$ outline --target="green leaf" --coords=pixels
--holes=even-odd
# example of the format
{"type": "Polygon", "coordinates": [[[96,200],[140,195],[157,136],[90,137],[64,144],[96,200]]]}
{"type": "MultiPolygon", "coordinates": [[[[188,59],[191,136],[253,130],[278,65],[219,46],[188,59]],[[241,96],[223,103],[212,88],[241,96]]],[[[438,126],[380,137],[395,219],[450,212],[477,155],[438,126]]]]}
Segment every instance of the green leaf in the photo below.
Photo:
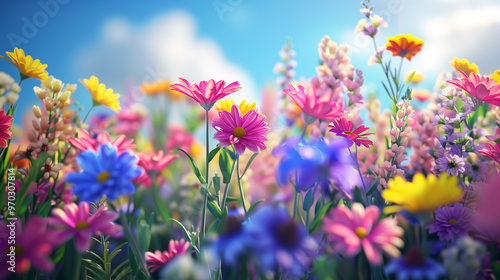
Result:
{"type": "Polygon", "coordinates": [[[216,218],[221,219],[222,215],[221,211],[215,202],[211,201],[207,201],[207,206],[209,210],[216,218]]]}
{"type": "Polygon", "coordinates": [[[395,118],[396,118],[398,109],[396,104],[393,100],[392,105],[392,113],[395,118]]]}
{"type": "Polygon", "coordinates": [[[199,170],[199,169],[191,156],[186,152],[183,149],[179,148],[177,149],[184,153],[187,157],[189,161],[191,168],[196,176],[199,180],[201,184],[206,184],[206,182],[204,178],[199,170]]]}
{"type": "Polygon", "coordinates": [[[239,202],[240,200],[239,198],[233,197],[227,197],[226,200],[228,202],[239,202]]]}
{"type": "Polygon", "coordinates": [[[417,71],[413,71],[405,83],[405,85],[409,84],[413,78],[416,72],[417,71]]]}
{"type": "Polygon", "coordinates": [[[243,178],[243,177],[245,174],[247,170],[250,166],[253,161],[258,154],[259,153],[254,153],[251,157],[247,163],[247,164],[241,176],[240,175],[240,179],[243,178]]]}
{"type": "Polygon", "coordinates": [[[212,179],[212,180],[214,187],[215,192],[218,197],[220,190],[220,178],[217,174],[216,172],[215,174],[212,179]]]}
{"type": "Polygon", "coordinates": [[[215,148],[211,151],[210,151],[208,159],[208,163],[210,163],[217,154],[219,152],[220,148],[221,147],[217,147],[215,148]]]}
{"type": "Polygon", "coordinates": [[[191,235],[187,230],[182,223],[172,218],[170,218],[170,220],[175,222],[181,229],[183,232],[185,239],[190,243],[192,243],[191,235]]]}
{"type": "Polygon", "coordinates": [[[247,216],[249,216],[255,208],[257,206],[261,203],[265,201],[266,200],[262,199],[252,204],[247,211],[247,216]]]}
{"type": "Polygon", "coordinates": [[[125,242],[123,243],[118,246],[110,253],[109,257],[109,261],[112,261],[115,256],[120,252],[122,251],[121,248],[129,243],[127,242],[125,242]]]}
{"type": "Polygon", "coordinates": [[[225,206],[224,211],[220,220],[217,228],[217,232],[218,234],[222,234],[226,226],[227,218],[228,214],[228,210],[227,206],[225,206]]]}
{"type": "Polygon", "coordinates": [[[366,194],[366,196],[368,196],[374,193],[378,186],[379,180],[379,178],[377,178],[373,183],[369,190],[366,194]]]}
{"type": "Polygon", "coordinates": [[[355,202],[358,202],[364,205],[362,206],[365,206],[365,204],[362,198],[361,192],[360,191],[358,187],[356,185],[354,193],[355,198],[355,202]]]}
{"type": "Polygon", "coordinates": [[[322,207],[321,208],[315,216],[315,217],[310,226],[309,227],[309,232],[312,233],[322,220],[324,216],[333,206],[333,202],[329,202],[322,207]]]}
{"type": "Polygon", "coordinates": [[[66,246],[64,243],[63,245],[58,248],[54,254],[52,258],[52,259],[55,265],[56,264],[63,258],[66,246]]]}
{"type": "Polygon", "coordinates": [[[130,267],[131,268],[133,273],[136,274],[137,274],[138,270],[138,263],[136,259],[132,249],[130,245],[128,245],[128,252],[130,267]]]}
{"type": "Polygon", "coordinates": [[[222,149],[220,150],[219,161],[219,166],[223,176],[223,183],[225,184],[229,184],[231,179],[232,173],[231,175],[232,166],[232,162],[233,162],[230,157],[227,149],[222,149]]]}
{"type": "MultiPolygon", "coordinates": [[[[128,264],[128,262],[130,261],[126,260],[124,261],[117,266],[115,268],[112,272],[111,275],[111,277],[117,273],[121,268],[128,264]]],[[[119,280],[118,276],[114,279],[116,280],[118,278],[119,280]]],[[[129,267],[129,271],[131,271],[130,269],[129,267]]],[[[124,269],[125,271],[128,269],[124,269]]]]}
{"type": "Polygon", "coordinates": [[[458,112],[462,112],[462,111],[464,104],[464,103],[460,97],[458,97],[455,103],[455,105],[457,109],[458,112]]]}

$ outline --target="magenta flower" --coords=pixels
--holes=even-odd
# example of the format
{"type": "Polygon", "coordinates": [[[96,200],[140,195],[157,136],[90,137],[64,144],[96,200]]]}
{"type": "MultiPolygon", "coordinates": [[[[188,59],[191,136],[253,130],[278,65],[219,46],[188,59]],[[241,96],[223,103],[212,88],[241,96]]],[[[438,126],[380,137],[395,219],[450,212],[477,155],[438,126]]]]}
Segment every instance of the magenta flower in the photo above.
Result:
{"type": "Polygon", "coordinates": [[[11,134],[10,130],[13,118],[12,116],[7,116],[5,110],[0,110],[0,147],[5,148],[7,147],[7,140],[11,138],[11,134]]]}
{"type": "Polygon", "coordinates": [[[122,226],[114,224],[112,221],[118,218],[118,214],[107,210],[103,204],[90,216],[89,204],[86,202],[80,202],[80,204],[71,203],[64,206],[64,209],[56,208],[52,210],[52,217],[47,218],[50,225],[60,229],[56,235],[57,239],[61,244],[70,238],[74,236],[76,248],[79,252],[84,252],[90,248],[91,238],[95,234],[100,233],[104,235],[118,236],[122,229],[122,226]]]}
{"type": "Polygon", "coordinates": [[[269,140],[265,135],[270,129],[265,121],[265,116],[260,115],[256,110],[251,110],[242,117],[238,106],[233,105],[230,112],[224,110],[218,111],[219,117],[213,119],[212,127],[217,131],[214,136],[214,139],[219,140],[221,148],[222,147],[233,145],[240,156],[244,153],[246,148],[255,153],[259,153],[260,150],[267,149],[265,142],[269,140]]]}
{"type": "Polygon", "coordinates": [[[150,252],[145,253],[147,263],[147,267],[151,269],[151,272],[155,272],[157,270],[161,268],[173,258],[178,255],[186,253],[190,245],[189,243],[183,239],[179,241],[170,240],[169,245],[168,251],[160,252],[162,251],[156,250],[154,253],[150,252]]]}
{"type": "Polygon", "coordinates": [[[485,144],[488,146],[488,150],[487,148],[479,150],[478,151],[479,154],[487,157],[493,160],[499,164],[500,164],[500,144],[496,143],[495,142],[495,146],[492,145],[488,143],[485,144]]]}
{"type": "Polygon", "coordinates": [[[400,256],[400,251],[395,247],[403,247],[403,242],[400,238],[404,233],[402,228],[398,227],[396,219],[390,218],[386,218],[378,220],[380,212],[377,206],[371,205],[365,209],[361,203],[353,203],[351,209],[343,205],[339,206],[333,211],[329,215],[325,216],[323,228],[328,235],[329,240],[333,243],[333,248],[335,252],[342,252],[346,257],[351,257],[358,254],[362,247],[369,262],[376,266],[382,263],[382,256],[381,251],[392,257],[396,257],[400,256]]]}
{"type": "Polygon", "coordinates": [[[344,117],[341,117],[334,120],[328,127],[332,129],[328,131],[336,133],[337,136],[341,136],[348,139],[352,141],[351,146],[353,141],[358,147],[362,145],[368,148],[374,143],[365,136],[369,135],[373,135],[376,133],[370,133],[360,134],[365,131],[369,129],[369,128],[362,125],[357,128],[353,131],[353,123],[349,120],[344,117]]]}
{"type": "Polygon", "coordinates": [[[241,89],[239,86],[239,82],[234,82],[225,87],[224,86],[226,82],[223,80],[218,81],[217,83],[212,79],[208,81],[201,81],[198,86],[196,83],[191,85],[186,79],[180,78],[178,79],[182,82],[179,84],[174,84],[170,86],[171,89],[182,93],[190,97],[199,103],[205,110],[209,110],[215,102],[224,97],[241,89]]]}
{"type": "Polygon", "coordinates": [[[47,227],[47,221],[37,216],[32,216],[22,228],[20,220],[12,221],[7,221],[7,225],[2,221],[0,221],[0,250],[3,254],[0,254],[0,280],[8,273],[8,262],[11,258],[8,254],[15,254],[15,270],[16,274],[22,274],[26,272],[32,267],[41,272],[52,272],[54,265],[50,258],[54,246],[57,242],[56,231],[47,227]],[[8,242],[9,232],[15,231],[15,244],[8,242]],[[14,246],[14,252],[11,253],[11,246],[14,246]]]}
{"type": "Polygon", "coordinates": [[[110,137],[108,133],[104,132],[99,133],[95,139],[91,137],[87,131],[80,129],[78,133],[78,138],[71,138],[68,140],[73,146],[82,151],[90,150],[97,153],[99,146],[109,143],[116,148],[119,154],[127,150],[132,150],[137,146],[133,143],[134,139],[126,139],[126,135],[121,135],[112,141],[110,141],[110,137]]]}
{"type": "Polygon", "coordinates": [[[454,85],[470,94],[471,96],[493,105],[500,106],[500,84],[497,85],[495,80],[487,76],[482,76],[472,72],[468,76],[462,71],[458,71],[461,77],[446,81],[450,84],[454,85]]]}
{"type": "Polygon", "coordinates": [[[478,186],[478,202],[472,219],[472,223],[474,228],[474,236],[486,242],[491,242],[500,248],[500,224],[498,218],[500,215],[500,203],[498,203],[498,199],[500,196],[500,189],[498,183],[500,180],[500,173],[496,172],[488,176],[488,177],[485,183],[478,186]]]}
{"type": "Polygon", "coordinates": [[[302,85],[298,85],[298,91],[292,84],[287,88],[282,91],[289,96],[305,114],[306,123],[309,124],[313,122],[317,119],[322,119],[328,121],[346,115],[346,111],[343,110],[342,106],[332,101],[331,101],[333,93],[331,90],[328,90],[318,97],[314,86],[310,86],[305,90],[302,85]]]}

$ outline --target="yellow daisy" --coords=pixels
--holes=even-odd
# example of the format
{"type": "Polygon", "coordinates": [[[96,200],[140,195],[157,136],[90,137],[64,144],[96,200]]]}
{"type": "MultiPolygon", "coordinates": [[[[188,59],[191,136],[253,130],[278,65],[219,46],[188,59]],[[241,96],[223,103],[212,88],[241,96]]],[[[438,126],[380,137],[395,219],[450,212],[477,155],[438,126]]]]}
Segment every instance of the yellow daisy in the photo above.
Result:
{"type": "Polygon", "coordinates": [[[91,76],[90,79],[86,79],[82,80],[80,78],[80,82],[90,91],[92,98],[94,102],[94,106],[101,105],[106,106],[117,112],[121,109],[119,105],[120,105],[118,99],[120,96],[120,94],[114,94],[112,89],[106,89],[106,86],[103,84],[99,84],[98,78],[94,76],[91,76]]]}
{"type": "Polygon", "coordinates": [[[150,82],[145,82],[141,84],[141,89],[144,94],[149,95],[153,95],[166,94],[170,99],[174,100],[178,100],[184,98],[184,94],[181,93],[176,91],[171,90],[170,87],[171,83],[167,80],[160,80],[156,81],[150,82]]]}
{"type": "MultiPolygon", "coordinates": [[[[234,100],[230,99],[222,99],[215,105],[215,109],[218,111],[222,111],[222,110],[226,111],[231,112],[231,106],[235,104],[234,100]]],[[[255,102],[251,103],[247,103],[247,101],[243,100],[238,106],[240,110],[242,116],[246,114],[248,112],[255,109],[256,105],[256,103],[255,102]]]]}
{"type": "Polygon", "coordinates": [[[0,55],[3,58],[11,63],[18,68],[19,73],[20,72],[22,80],[26,79],[30,77],[42,80],[48,77],[48,73],[44,69],[48,66],[45,64],[41,64],[39,59],[34,60],[29,54],[27,57],[22,49],[15,48],[14,52],[6,52],[6,54],[10,59],[0,55]]]}
{"type": "Polygon", "coordinates": [[[387,38],[386,50],[392,52],[392,56],[399,56],[403,58],[407,58],[409,61],[419,52],[420,52],[424,44],[424,41],[415,37],[410,34],[405,35],[398,35],[394,37],[387,38]]]}
{"type": "Polygon", "coordinates": [[[388,182],[389,187],[382,191],[382,197],[387,201],[398,205],[387,206],[383,209],[384,213],[394,213],[403,210],[412,213],[419,213],[436,210],[439,206],[453,202],[463,195],[463,191],[458,185],[458,178],[454,176],[449,176],[443,172],[438,179],[433,173],[426,178],[423,174],[417,173],[413,178],[413,182],[408,182],[402,176],[397,176],[388,182]]]}
{"type": "Polygon", "coordinates": [[[500,70],[495,71],[492,75],[491,73],[490,77],[496,81],[496,84],[500,84],[500,70]]]}
{"type": "MultiPolygon", "coordinates": [[[[425,77],[422,72],[416,71],[412,78],[410,82],[414,84],[417,84],[421,82],[425,79],[425,77]]],[[[413,72],[406,73],[405,80],[408,80],[410,76],[413,72]]]]}
{"type": "Polygon", "coordinates": [[[456,71],[463,71],[468,77],[471,72],[478,74],[479,74],[479,70],[476,64],[474,63],[470,64],[468,60],[466,59],[458,59],[456,56],[451,63],[450,61],[450,65],[455,68],[456,71]]]}

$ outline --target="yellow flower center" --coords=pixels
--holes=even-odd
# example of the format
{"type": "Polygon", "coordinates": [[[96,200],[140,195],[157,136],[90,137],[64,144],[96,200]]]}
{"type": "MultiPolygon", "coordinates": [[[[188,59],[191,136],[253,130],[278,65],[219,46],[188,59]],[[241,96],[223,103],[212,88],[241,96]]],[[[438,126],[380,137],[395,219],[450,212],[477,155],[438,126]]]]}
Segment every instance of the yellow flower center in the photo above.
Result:
{"type": "Polygon", "coordinates": [[[89,224],[85,221],[79,221],[81,222],[77,222],[75,226],[75,229],[80,230],[86,229],[89,228],[89,224]]]}
{"type": "Polygon", "coordinates": [[[246,131],[241,127],[236,127],[233,132],[233,135],[238,138],[241,138],[245,136],[246,135],[246,131]]]}
{"type": "Polygon", "coordinates": [[[362,227],[357,227],[355,230],[355,234],[361,239],[365,238],[367,235],[366,229],[362,227]]]}
{"type": "Polygon", "coordinates": [[[459,222],[455,219],[451,219],[447,222],[452,225],[457,222],[459,222]]]}
{"type": "Polygon", "coordinates": [[[110,173],[108,171],[104,171],[100,173],[97,177],[97,182],[101,183],[107,181],[110,177],[110,173]]]}

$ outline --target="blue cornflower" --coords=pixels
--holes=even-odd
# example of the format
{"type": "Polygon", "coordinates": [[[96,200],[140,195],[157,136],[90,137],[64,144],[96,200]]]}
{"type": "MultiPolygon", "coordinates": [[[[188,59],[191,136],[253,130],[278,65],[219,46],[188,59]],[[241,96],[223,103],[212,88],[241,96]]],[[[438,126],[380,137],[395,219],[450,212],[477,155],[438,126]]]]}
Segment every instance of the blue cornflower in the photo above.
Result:
{"type": "Polygon", "coordinates": [[[445,269],[440,263],[428,258],[424,258],[423,254],[420,248],[416,247],[411,247],[405,256],[400,258],[391,260],[386,266],[384,270],[387,275],[396,274],[396,279],[400,280],[404,280],[408,279],[417,280],[424,279],[435,280],[446,273],[445,269]]]}
{"type": "Polygon", "coordinates": [[[224,268],[234,267],[238,263],[240,259],[244,254],[247,249],[249,243],[248,238],[243,229],[243,219],[237,216],[228,216],[224,230],[217,241],[214,243],[213,248],[219,257],[223,264],[224,268]]]}
{"type": "Polygon", "coordinates": [[[104,195],[111,200],[116,200],[119,196],[135,192],[135,187],[131,181],[139,176],[143,170],[136,165],[138,158],[129,151],[124,151],[120,155],[115,147],[108,143],[99,147],[97,153],[89,150],[82,152],[77,158],[77,162],[83,171],[68,174],[66,180],[74,186],[72,190],[74,195],[78,195],[81,201],[99,201],[104,195]]]}
{"type": "Polygon", "coordinates": [[[321,138],[307,142],[302,139],[292,138],[286,141],[273,151],[273,155],[282,157],[277,170],[278,181],[282,184],[286,184],[290,178],[293,180],[297,191],[306,191],[318,184],[327,186],[330,179],[334,179],[341,190],[348,194],[352,193],[352,188],[359,181],[359,177],[353,167],[353,163],[352,159],[347,152],[347,145],[344,140],[332,141],[328,144],[321,138]]]}
{"type": "Polygon", "coordinates": [[[258,210],[244,226],[246,234],[251,242],[249,247],[253,255],[264,270],[274,270],[277,265],[286,270],[299,270],[307,266],[314,256],[317,245],[313,238],[307,236],[306,230],[302,225],[292,220],[285,208],[280,207],[274,208],[270,206],[265,206],[258,210]]]}

